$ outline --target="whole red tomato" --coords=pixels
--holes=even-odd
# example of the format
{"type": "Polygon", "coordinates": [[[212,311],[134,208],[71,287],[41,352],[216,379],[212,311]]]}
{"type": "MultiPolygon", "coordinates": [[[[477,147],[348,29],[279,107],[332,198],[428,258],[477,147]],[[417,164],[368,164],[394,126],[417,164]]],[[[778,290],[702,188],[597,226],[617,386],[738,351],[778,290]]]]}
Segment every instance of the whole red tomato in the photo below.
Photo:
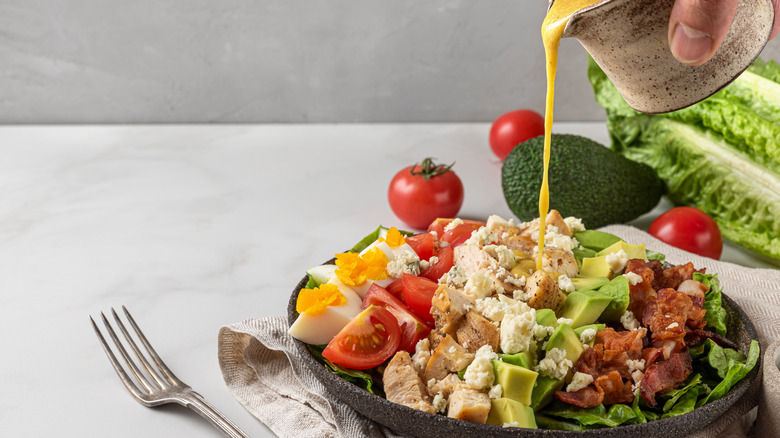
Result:
{"type": "Polygon", "coordinates": [[[454,217],[459,211],[463,201],[464,192],[461,180],[451,169],[452,165],[447,166],[435,164],[430,158],[426,158],[419,164],[407,167],[398,172],[391,181],[388,191],[388,196],[390,207],[397,217],[410,226],[419,229],[424,229],[438,217],[454,217]]]}
{"type": "Polygon", "coordinates": [[[520,143],[527,140],[545,134],[545,121],[543,116],[531,110],[522,109],[509,112],[498,117],[492,124],[489,137],[490,146],[493,151],[500,159],[504,160],[514,147],[520,143]]]}
{"type": "Polygon", "coordinates": [[[719,259],[721,255],[723,246],[721,233],[717,224],[709,215],[694,207],[676,207],[664,213],[654,220],[649,228],[649,233],[659,239],[673,246],[696,254],[715,259],[719,259]]]}

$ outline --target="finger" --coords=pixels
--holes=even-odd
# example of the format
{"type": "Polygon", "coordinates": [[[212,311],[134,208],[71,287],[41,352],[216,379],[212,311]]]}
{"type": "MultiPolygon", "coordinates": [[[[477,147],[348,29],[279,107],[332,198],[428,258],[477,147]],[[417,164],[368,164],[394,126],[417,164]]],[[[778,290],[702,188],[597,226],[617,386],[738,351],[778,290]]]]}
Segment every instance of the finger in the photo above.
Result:
{"type": "Polygon", "coordinates": [[[739,0],[676,0],[670,16],[669,33],[670,49],[675,58],[683,64],[692,65],[702,65],[713,56],[725,37],[733,19],[739,0]]]}
{"type": "Polygon", "coordinates": [[[773,0],[773,2],[775,13],[775,17],[773,29],[771,33],[770,40],[774,38],[778,33],[780,29],[780,0],[773,0]]]}

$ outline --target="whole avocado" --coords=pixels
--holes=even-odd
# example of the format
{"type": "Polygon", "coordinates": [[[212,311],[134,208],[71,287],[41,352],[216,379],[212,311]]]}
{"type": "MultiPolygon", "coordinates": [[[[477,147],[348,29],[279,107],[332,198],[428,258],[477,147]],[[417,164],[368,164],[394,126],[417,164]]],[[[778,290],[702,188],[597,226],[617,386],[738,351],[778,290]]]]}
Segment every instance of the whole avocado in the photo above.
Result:
{"type": "MultiPolygon", "coordinates": [[[[557,209],[563,217],[572,216],[581,218],[587,228],[592,229],[611,224],[627,222],[653,209],[658,203],[664,192],[664,185],[651,167],[628,159],[596,142],[581,136],[566,134],[553,134],[551,141],[551,155],[548,179],[551,209],[557,209]]],[[[540,136],[521,143],[512,150],[505,160],[502,169],[502,182],[504,194],[510,209],[520,220],[529,221],[539,216],[538,204],[543,171],[543,159],[544,137],[540,136]]]]}

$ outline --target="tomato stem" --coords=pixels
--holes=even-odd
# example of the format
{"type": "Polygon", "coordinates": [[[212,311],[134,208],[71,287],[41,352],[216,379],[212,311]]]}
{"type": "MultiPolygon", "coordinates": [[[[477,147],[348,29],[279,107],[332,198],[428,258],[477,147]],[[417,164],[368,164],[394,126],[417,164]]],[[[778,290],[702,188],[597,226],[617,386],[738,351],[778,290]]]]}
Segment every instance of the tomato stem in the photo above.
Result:
{"type": "Polygon", "coordinates": [[[449,171],[454,164],[454,162],[448,166],[443,164],[435,164],[432,158],[428,157],[423,159],[421,163],[415,164],[410,170],[411,175],[420,175],[424,177],[427,182],[430,178],[444,174],[449,171]],[[418,167],[419,171],[415,171],[418,167]]]}

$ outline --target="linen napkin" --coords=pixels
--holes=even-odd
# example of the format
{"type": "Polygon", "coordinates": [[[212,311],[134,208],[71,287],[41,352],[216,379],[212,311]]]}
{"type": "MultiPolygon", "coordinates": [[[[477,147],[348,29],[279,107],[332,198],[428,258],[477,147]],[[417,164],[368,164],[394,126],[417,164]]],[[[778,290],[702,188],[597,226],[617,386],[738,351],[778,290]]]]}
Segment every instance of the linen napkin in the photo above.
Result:
{"type": "MultiPolygon", "coordinates": [[[[287,333],[286,316],[260,319],[250,319],[221,328],[219,334],[218,359],[227,386],[237,400],[250,412],[280,437],[400,437],[392,431],[364,417],[346,405],[333,401],[335,396],[304,367],[292,339],[287,333]]],[[[697,256],[672,247],[635,228],[622,225],[615,225],[601,229],[618,236],[629,242],[645,242],[647,248],[665,254],[669,262],[675,264],[693,262],[697,270],[705,266],[710,273],[717,273],[726,294],[737,302],[752,320],[759,334],[762,349],[765,353],[771,343],[780,339],[780,270],[744,268],[736,265],[697,256]]],[[[743,437],[755,426],[759,437],[780,435],[780,400],[766,397],[760,402],[768,407],[760,410],[753,426],[762,385],[758,381],[735,406],[709,427],[689,436],[698,438],[723,437],[743,437]]],[[[780,372],[766,373],[763,388],[773,388],[776,395],[780,389],[780,372]]]]}

